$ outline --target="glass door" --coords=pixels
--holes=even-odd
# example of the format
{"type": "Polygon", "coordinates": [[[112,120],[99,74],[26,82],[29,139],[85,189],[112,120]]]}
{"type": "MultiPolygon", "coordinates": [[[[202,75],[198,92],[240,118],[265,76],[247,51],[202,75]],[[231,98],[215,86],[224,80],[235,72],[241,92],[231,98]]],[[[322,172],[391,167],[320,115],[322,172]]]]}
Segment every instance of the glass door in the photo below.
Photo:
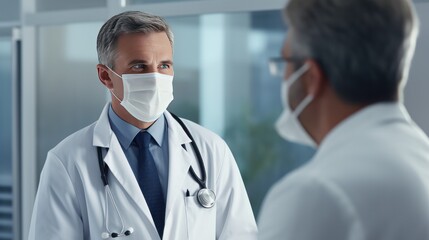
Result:
{"type": "Polygon", "coordinates": [[[3,30],[0,34],[0,81],[2,85],[0,89],[0,240],[16,240],[21,239],[20,234],[20,212],[21,205],[20,196],[20,165],[21,159],[19,155],[20,151],[20,99],[20,56],[21,42],[18,30],[9,29],[9,31],[3,30]]]}
{"type": "Polygon", "coordinates": [[[4,36],[0,38],[0,78],[2,86],[0,89],[0,165],[0,239],[13,239],[13,191],[12,148],[12,41],[11,37],[4,36]]]}

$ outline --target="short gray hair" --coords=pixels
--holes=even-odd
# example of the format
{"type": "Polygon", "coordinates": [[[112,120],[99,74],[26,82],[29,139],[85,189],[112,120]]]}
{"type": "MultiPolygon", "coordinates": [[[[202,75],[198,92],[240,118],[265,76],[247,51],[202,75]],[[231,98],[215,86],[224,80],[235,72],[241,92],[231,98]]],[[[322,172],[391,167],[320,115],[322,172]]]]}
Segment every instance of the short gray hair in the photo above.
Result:
{"type": "Polygon", "coordinates": [[[311,58],[318,62],[328,79],[329,83],[341,99],[350,103],[366,104],[384,101],[393,101],[397,100],[401,83],[405,82],[408,76],[409,66],[414,52],[418,29],[418,20],[411,0],[290,0],[284,11],[288,22],[293,34],[291,45],[293,54],[303,58],[311,58]]]}
{"type": "Polygon", "coordinates": [[[173,34],[165,20],[161,17],[138,11],[127,11],[111,17],[100,29],[97,39],[97,50],[99,63],[107,66],[113,69],[114,67],[114,62],[116,55],[116,46],[118,38],[123,34],[134,33],[144,33],[165,32],[173,48],[173,34]]]}

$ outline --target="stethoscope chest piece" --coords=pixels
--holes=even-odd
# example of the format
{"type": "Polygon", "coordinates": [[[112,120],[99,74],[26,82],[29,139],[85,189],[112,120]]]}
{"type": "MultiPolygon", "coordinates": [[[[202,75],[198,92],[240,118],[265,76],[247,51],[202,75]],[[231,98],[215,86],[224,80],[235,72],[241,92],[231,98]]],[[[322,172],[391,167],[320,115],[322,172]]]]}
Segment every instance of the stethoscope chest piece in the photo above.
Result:
{"type": "Polygon", "coordinates": [[[206,188],[203,188],[198,191],[197,196],[198,201],[202,207],[207,208],[211,208],[215,205],[216,197],[215,193],[211,190],[206,188]]]}

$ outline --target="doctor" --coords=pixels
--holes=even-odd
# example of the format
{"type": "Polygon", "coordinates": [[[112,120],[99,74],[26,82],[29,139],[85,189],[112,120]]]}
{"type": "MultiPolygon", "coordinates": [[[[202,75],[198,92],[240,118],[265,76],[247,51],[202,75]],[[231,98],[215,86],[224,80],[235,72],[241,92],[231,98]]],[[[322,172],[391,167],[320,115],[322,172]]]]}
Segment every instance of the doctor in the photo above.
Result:
{"type": "Polygon", "coordinates": [[[260,240],[401,240],[405,239],[420,240],[429,239],[429,139],[409,116],[403,104],[403,92],[416,42],[418,22],[411,0],[290,0],[284,11],[289,24],[289,32],[280,59],[272,60],[272,69],[286,69],[279,72],[284,78],[282,92],[285,111],[276,124],[279,134],[288,140],[317,147],[317,152],[311,161],[278,182],[269,192],[264,202],[258,222],[260,240]]]}
{"type": "Polygon", "coordinates": [[[97,67],[99,80],[111,92],[112,100],[104,108],[98,121],[66,138],[49,152],[42,173],[33,212],[29,236],[29,240],[66,239],[72,240],[87,239],[175,239],[179,240],[190,239],[206,240],[215,239],[256,239],[257,229],[245,188],[233,156],[224,141],[213,133],[190,121],[177,119],[166,110],[173,97],[173,36],[166,22],[161,17],[134,11],[119,14],[111,18],[102,26],[97,39],[97,50],[100,63],[97,67]]]}

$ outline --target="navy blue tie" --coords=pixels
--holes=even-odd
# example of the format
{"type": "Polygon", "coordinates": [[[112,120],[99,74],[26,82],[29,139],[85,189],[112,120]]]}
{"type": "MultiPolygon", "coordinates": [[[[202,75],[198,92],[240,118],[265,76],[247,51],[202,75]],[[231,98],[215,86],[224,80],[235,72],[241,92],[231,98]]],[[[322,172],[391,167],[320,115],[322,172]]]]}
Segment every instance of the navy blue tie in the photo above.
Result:
{"type": "Polygon", "coordinates": [[[149,208],[156,227],[160,237],[162,239],[165,220],[165,201],[156,166],[152,155],[149,150],[149,143],[151,139],[151,135],[146,131],[144,132],[139,132],[135,138],[135,140],[139,147],[138,174],[138,180],[140,188],[144,196],[149,208]]]}

